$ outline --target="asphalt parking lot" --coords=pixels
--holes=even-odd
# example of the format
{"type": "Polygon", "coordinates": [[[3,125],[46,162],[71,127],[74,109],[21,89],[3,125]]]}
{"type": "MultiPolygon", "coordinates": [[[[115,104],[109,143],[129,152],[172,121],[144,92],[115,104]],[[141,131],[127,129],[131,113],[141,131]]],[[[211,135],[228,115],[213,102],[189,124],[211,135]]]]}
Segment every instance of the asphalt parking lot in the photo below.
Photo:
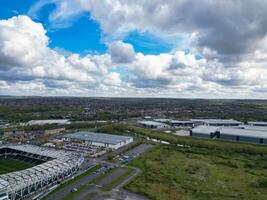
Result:
{"type": "Polygon", "coordinates": [[[122,163],[127,163],[131,161],[138,156],[139,156],[149,149],[150,148],[153,146],[150,144],[141,144],[136,147],[135,147],[132,149],[126,152],[116,156],[115,159],[116,160],[120,161],[122,163]]]}

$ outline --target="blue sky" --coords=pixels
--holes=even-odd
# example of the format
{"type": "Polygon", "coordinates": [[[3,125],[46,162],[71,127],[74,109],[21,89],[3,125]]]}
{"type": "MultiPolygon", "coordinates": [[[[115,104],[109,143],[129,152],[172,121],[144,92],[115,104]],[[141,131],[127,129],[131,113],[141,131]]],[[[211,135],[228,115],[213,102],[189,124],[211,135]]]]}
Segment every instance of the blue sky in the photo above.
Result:
{"type": "Polygon", "coordinates": [[[183,97],[206,98],[267,98],[267,29],[265,25],[267,16],[267,2],[263,0],[253,1],[219,1],[200,0],[197,4],[195,0],[180,1],[164,0],[153,1],[91,0],[1,0],[0,7],[0,93],[9,95],[11,90],[18,95],[51,95],[94,96],[183,97]]]}
{"type": "MultiPolygon", "coordinates": [[[[33,15],[29,13],[30,8],[38,1],[34,0],[2,0],[0,6],[0,19],[7,19],[16,15],[27,15],[35,21],[43,24],[47,31],[47,35],[50,39],[49,47],[54,48],[58,48],[75,53],[79,53],[81,55],[86,55],[87,53],[100,54],[106,52],[107,48],[104,41],[106,36],[101,30],[101,28],[97,21],[92,20],[89,13],[84,13],[76,17],[65,26],[61,27],[60,25],[54,24],[49,21],[49,16],[56,8],[54,4],[48,4],[44,6],[33,15]]],[[[179,38],[175,41],[168,41],[156,35],[154,35],[150,32],[141,32],[134,30],[119,38],[124,42],[132,44],[134,48],[137,52],[141,52],[145,54],[155,54],[166,53],[172,50],[179,42],[179,38]]]]}

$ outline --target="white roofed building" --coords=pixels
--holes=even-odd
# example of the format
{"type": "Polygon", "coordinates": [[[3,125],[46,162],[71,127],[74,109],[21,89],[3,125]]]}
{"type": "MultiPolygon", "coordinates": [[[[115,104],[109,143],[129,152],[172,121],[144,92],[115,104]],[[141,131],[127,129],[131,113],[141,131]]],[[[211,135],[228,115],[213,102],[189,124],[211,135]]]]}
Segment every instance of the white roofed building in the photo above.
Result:
{"type": "Polygon", "coordinates": [[[117,149],[134,141],[132,137],[117,135],[107,134],[103,133],[87,132],[75,132],[77,133],[68,134],[63,136],[63,139],[66,141],[81,142],[90,145],[102,147],[105,147],[113,149],[117,149]]]}
{"type": "Polygon", "coordinates": [[[70,124],[70,121],[67,119],[54,119],[50,120],[31,120],[25,124],[29,126],[38,125],[45,125],[50,124],[63,125],[70,124]]]}
{"type": "Polygon", "coordinates": [[[138,121],[138,124],[146,128],[158,129],[167,128],[169,127],[169,125],[164,123],[153,121],[147,121],[143,120],[145,121],[138,121]]]}

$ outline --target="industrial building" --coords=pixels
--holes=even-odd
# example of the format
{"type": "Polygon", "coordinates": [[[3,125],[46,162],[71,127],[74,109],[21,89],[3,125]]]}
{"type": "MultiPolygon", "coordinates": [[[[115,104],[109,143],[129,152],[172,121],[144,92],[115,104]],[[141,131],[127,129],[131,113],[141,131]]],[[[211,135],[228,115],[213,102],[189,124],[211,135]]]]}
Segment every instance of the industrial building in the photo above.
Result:
{"type": "Polygon", "coordinates": [[[154,121],[162,123],[167,123],[172,120],[168,119],[160,118],[158,119],[154,119],[154,121]]]}
{"type": "Polygon", "coordinates": [[[29,126],[38,125],[47,125],[49,124],[62,125],[70,124],[70,121],[67,119],[55,119],[51,120],[31,120],[25,124],[29,126]]]}
{"type": "Polygon", "coordinates": [[[20,160],[32,160],[33,163],[37,164],[36,166],[27,169],[4,174],[0,175],[0,200],[7,200],[26,199],[30,196],[37,192],[39,192],[43,189],[47,188],[48,186],[52,186],[65,179],[72,176],[78,169],[84,160],[84,157],[79,157],[75,154],[60,150],[49,149],[47,148],[30,145],[12,145],[8,146],[0,146],[0,156],[6,158],[10,158],[20,160]]]}
{"type": "Polygon", "coordinates": [[[167,128],[170,126],[164,123],[153,121],[138,121],[138,124],[146,128],[159,129],[163,128],[167,128]]]}
{"type": "Polygon", "coordinates": [[[267,128],[266,130],[257,128],[250,126],[227,127],[209,126],[205,125],[201,125],[191,129],[190,135],[192,136],[208,138],[214,138],[228,140],[244,142],[262,144],[267,144],[267,128]]]}
{"type": "Polygon", "coordinates": [[[191,121],[186,120],[188,121],[182,120],[170,120],[169,123],[171,126],[176,127],[194,127],[194,123],[195,122],[191,121]]]}
{"type": "Polygon", "coordinates": [[[259,121],[248,121],[248,123],[247,121],[248,125],[253,126],[262,126],[267,127],[267,122],[259,121]]]}
{"type": "Polygon", "coordinates": [[[209,138],[213,138],[215,134],[220,128],[220,127],[215,126],[211,126],[201,125],[196,127],[192,129],[191,128],[190,135],[193,136],[200,137],[209,138]]]}
{"type": "Polygon", "coordinates": [[[191,119],[190,121],[194,122],[196,126],[197,125],[201,125],[214,126],[238,126],[244,124],[241,122],[236,120],[230,119],[191,119]]]}
{"type": "Polygon", "coordinates": [[[132,137],[116,135],[106,134],[102,133],[88,132],[78,132],[76,133],[68,134],[63,136],[63,138],[65,141],[74,142],[80,142],[85,144],[90,145],[96,146],[109,148],[113,149],[117,149],[134,141],[132,137]]]}

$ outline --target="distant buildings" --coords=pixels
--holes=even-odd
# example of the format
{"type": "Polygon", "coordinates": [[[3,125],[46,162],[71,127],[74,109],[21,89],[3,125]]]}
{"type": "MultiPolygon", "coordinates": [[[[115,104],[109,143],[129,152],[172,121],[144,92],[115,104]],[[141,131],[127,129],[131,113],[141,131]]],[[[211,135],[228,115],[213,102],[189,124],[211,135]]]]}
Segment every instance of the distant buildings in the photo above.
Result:
{"type": "Polygon", "coordinates": [[[170,126],[164,123],[153,121],[148,121],[142,120],[144,121],[138,121],[138,124],[142,126],[142,127],[156,129],[167,128],[170,126]]]}
{"type": "Polygon", "coordinates": [[[195,125],[195,123],[193,121],[189,120],[170,120],[169,123],[171,126],[176,127],[194,127],[195,125]]]}
{"type": "Polygon", "coordinates": [[[26,140],[30,140],[40,138],[46,137],[59,135],[64,133],[65,132],[65,128],[58,128],[56,129],[42,130],[26,132],[18,130],[5,131],[4,133],[4,137],[7,139],[18,141],[20,141],[22,142],[26,140]]]}
{"type": "Polygon", "coordinates": [[[116,135],[106,134],[102,133],[88,132],[75,132],[77,133],[68,134],[63,136],[63,138],[65,141],[82,143],[84,144],[96,146],[109,148],[113,149],[117,149],[134,141],[132,137],[116,135]]]}
{"type": "Polygon", "coordinates": [[[49,124],[62,125],[70,124],[70,121],[67,119],[55,119],[51,120],[31,120],[25,124],[29,126],[38,125],[45,125],[49,124]]]}
{"type": "Polygon", "coordinates": [[[243,122],[240,122],[236,120],[230,119],[191,119],[190,121],[194,123],[195,125],[199,125],[216,126],[238,126],[243,124],[243,122]]]}
{"type": "Polygon", "coordinates": [[[267,126],[264,130],[264,128],[259,129],[259,127],[249,126],[244,125],[236,127],[223,127],[202,125],[196,127],[191,130],[191,136],[201,137],[210,138],[214,138],[228,140],[244,142],[262,144],[267,144],[267,126]]]}

